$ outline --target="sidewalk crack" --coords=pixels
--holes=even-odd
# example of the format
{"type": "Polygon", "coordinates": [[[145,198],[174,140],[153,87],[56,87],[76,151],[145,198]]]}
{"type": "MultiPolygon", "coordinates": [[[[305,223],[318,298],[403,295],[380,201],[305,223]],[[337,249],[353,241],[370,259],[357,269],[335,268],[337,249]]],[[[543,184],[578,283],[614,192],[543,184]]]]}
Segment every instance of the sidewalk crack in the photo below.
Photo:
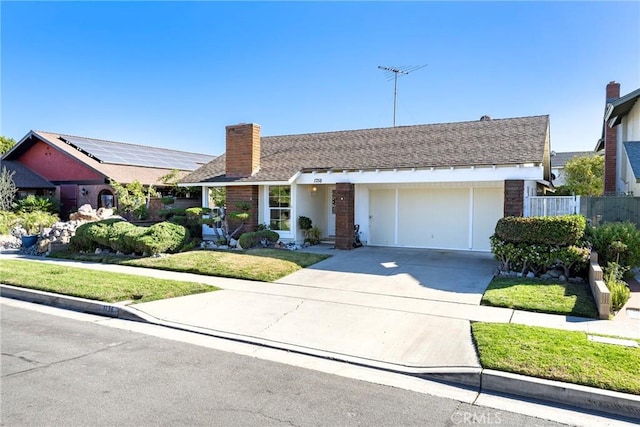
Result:
{"type": "Polygon", "coordinates": [[[273,326],[280,322],[281,320],[290,314],[293,313],[299,309],[304,302],[304,300],[300,300],[300,302],[292,309],[284,313],[264,328],[257,333],[261,334],[265,332],[273,326]]]}

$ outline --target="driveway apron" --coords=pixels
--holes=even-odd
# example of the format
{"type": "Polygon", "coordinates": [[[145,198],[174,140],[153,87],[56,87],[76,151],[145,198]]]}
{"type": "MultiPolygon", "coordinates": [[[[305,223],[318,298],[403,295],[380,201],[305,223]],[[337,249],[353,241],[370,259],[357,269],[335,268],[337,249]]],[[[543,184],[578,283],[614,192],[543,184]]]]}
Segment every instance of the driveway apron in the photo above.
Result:
{"type": "Polygon", "coordinates": [[[323,247],[311,247],[305,250],[331,254],[331,258],[282,278],[277,282],[293,285],[318,287],[414,298],[419,298],[458,303],[478,305],[496,269],[496,262],[490,253],[478,252],[370,247],[362,247],[347,252],[323,247]]]}

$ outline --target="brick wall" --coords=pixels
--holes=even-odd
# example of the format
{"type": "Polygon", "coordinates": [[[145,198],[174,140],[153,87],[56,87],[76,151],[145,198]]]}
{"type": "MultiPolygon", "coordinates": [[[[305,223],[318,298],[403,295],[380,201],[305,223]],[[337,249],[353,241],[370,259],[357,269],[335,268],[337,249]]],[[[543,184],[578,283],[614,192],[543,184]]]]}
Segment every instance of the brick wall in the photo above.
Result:
{"type": "Polygon", "coordinates": [[[349,250],[353,248],[354,226],[354,184],[346,183],[336,183],[336,198],[336,248],[339,249],[349,250]]]}
{"type": "Polygon", "coordinates": [[[229,177],[243,177],[250,176],[258,171],[260,166],[260,126],[256,124],[239,124],[226,127],[226,175],[229,177]]]}
{"type": "Polygon", "coordinates": [[[523,210],[524,200],[524,180],[505,180],[504,193],[504,216],[523,216],[524,208],[523,210]]]}
{"type": "MultiPolygon", "coordinates": [[[[245,222],[245,226],[239,234],[256,229],[258,222],[258,186],[230,186],[226,188],[226,204],[228,214],[239,211],[235,205],[239,202],[248,202],[251,206],[249,213],[250,215],[249,219],[245,222]]],[[[236,227],[240,225],[242,221],[234,220],[229,217],[228,221],[229,225],[229,231],[232,232],[236,227]]],[[[237,234],[235,238],[240,237],[237,234]]]]}
{"type": "MultiPolygon", "coordinates": [[[[605,137],[604,142],[605,152],[604,191],[605,195],[612,195],[616,194],[616,168],[617,134],[617,126],[611,129],[605,122],[605,137]]],[[[612,81],[606,86],[606,103],[608,104],[616,99],[620,98],[620,84],[612,81]]]]}

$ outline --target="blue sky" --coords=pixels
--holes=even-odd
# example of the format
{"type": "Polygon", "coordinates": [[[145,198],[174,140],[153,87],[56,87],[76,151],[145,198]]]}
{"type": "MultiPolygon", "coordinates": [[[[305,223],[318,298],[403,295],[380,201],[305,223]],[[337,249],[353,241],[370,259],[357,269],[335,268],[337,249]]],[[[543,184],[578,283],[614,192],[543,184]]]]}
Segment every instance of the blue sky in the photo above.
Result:
{"type": "Polygon", "coordinates": [[[613,79],[621,83],[623,95],[640,87],[640,2],[175,2],[1,2],[1,134],[19,140],[31,129],[42,130],[219,155],[224,151],[224,126],[244,122],[260,123],[263,136],[392,126],[393,116],[393,84],[377,66],[429,65],[398,80],[398,125],[478,120],[484,114],[497,118],[547,114],[551,115],[551,146],[554,151],[592,150],[601,132],[606,84],[613,79]]]}

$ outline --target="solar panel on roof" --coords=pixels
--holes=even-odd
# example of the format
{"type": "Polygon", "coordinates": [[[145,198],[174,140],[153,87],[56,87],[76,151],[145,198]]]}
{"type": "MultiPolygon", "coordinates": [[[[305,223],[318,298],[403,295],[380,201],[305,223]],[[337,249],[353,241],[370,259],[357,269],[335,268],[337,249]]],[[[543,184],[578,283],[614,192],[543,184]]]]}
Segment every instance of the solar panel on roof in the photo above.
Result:
{"type": "Polygon", "coordinates": [[[204,156],[199,154],[182,152],[154,147],[142,146],[106,141],[94,140],[78,137],[68,137],[66,136],[61,138],[70,145],[89,156],[102,163],[173,169],[186,170],[194,170],[213,158],[210,156],[204,156]]]}

